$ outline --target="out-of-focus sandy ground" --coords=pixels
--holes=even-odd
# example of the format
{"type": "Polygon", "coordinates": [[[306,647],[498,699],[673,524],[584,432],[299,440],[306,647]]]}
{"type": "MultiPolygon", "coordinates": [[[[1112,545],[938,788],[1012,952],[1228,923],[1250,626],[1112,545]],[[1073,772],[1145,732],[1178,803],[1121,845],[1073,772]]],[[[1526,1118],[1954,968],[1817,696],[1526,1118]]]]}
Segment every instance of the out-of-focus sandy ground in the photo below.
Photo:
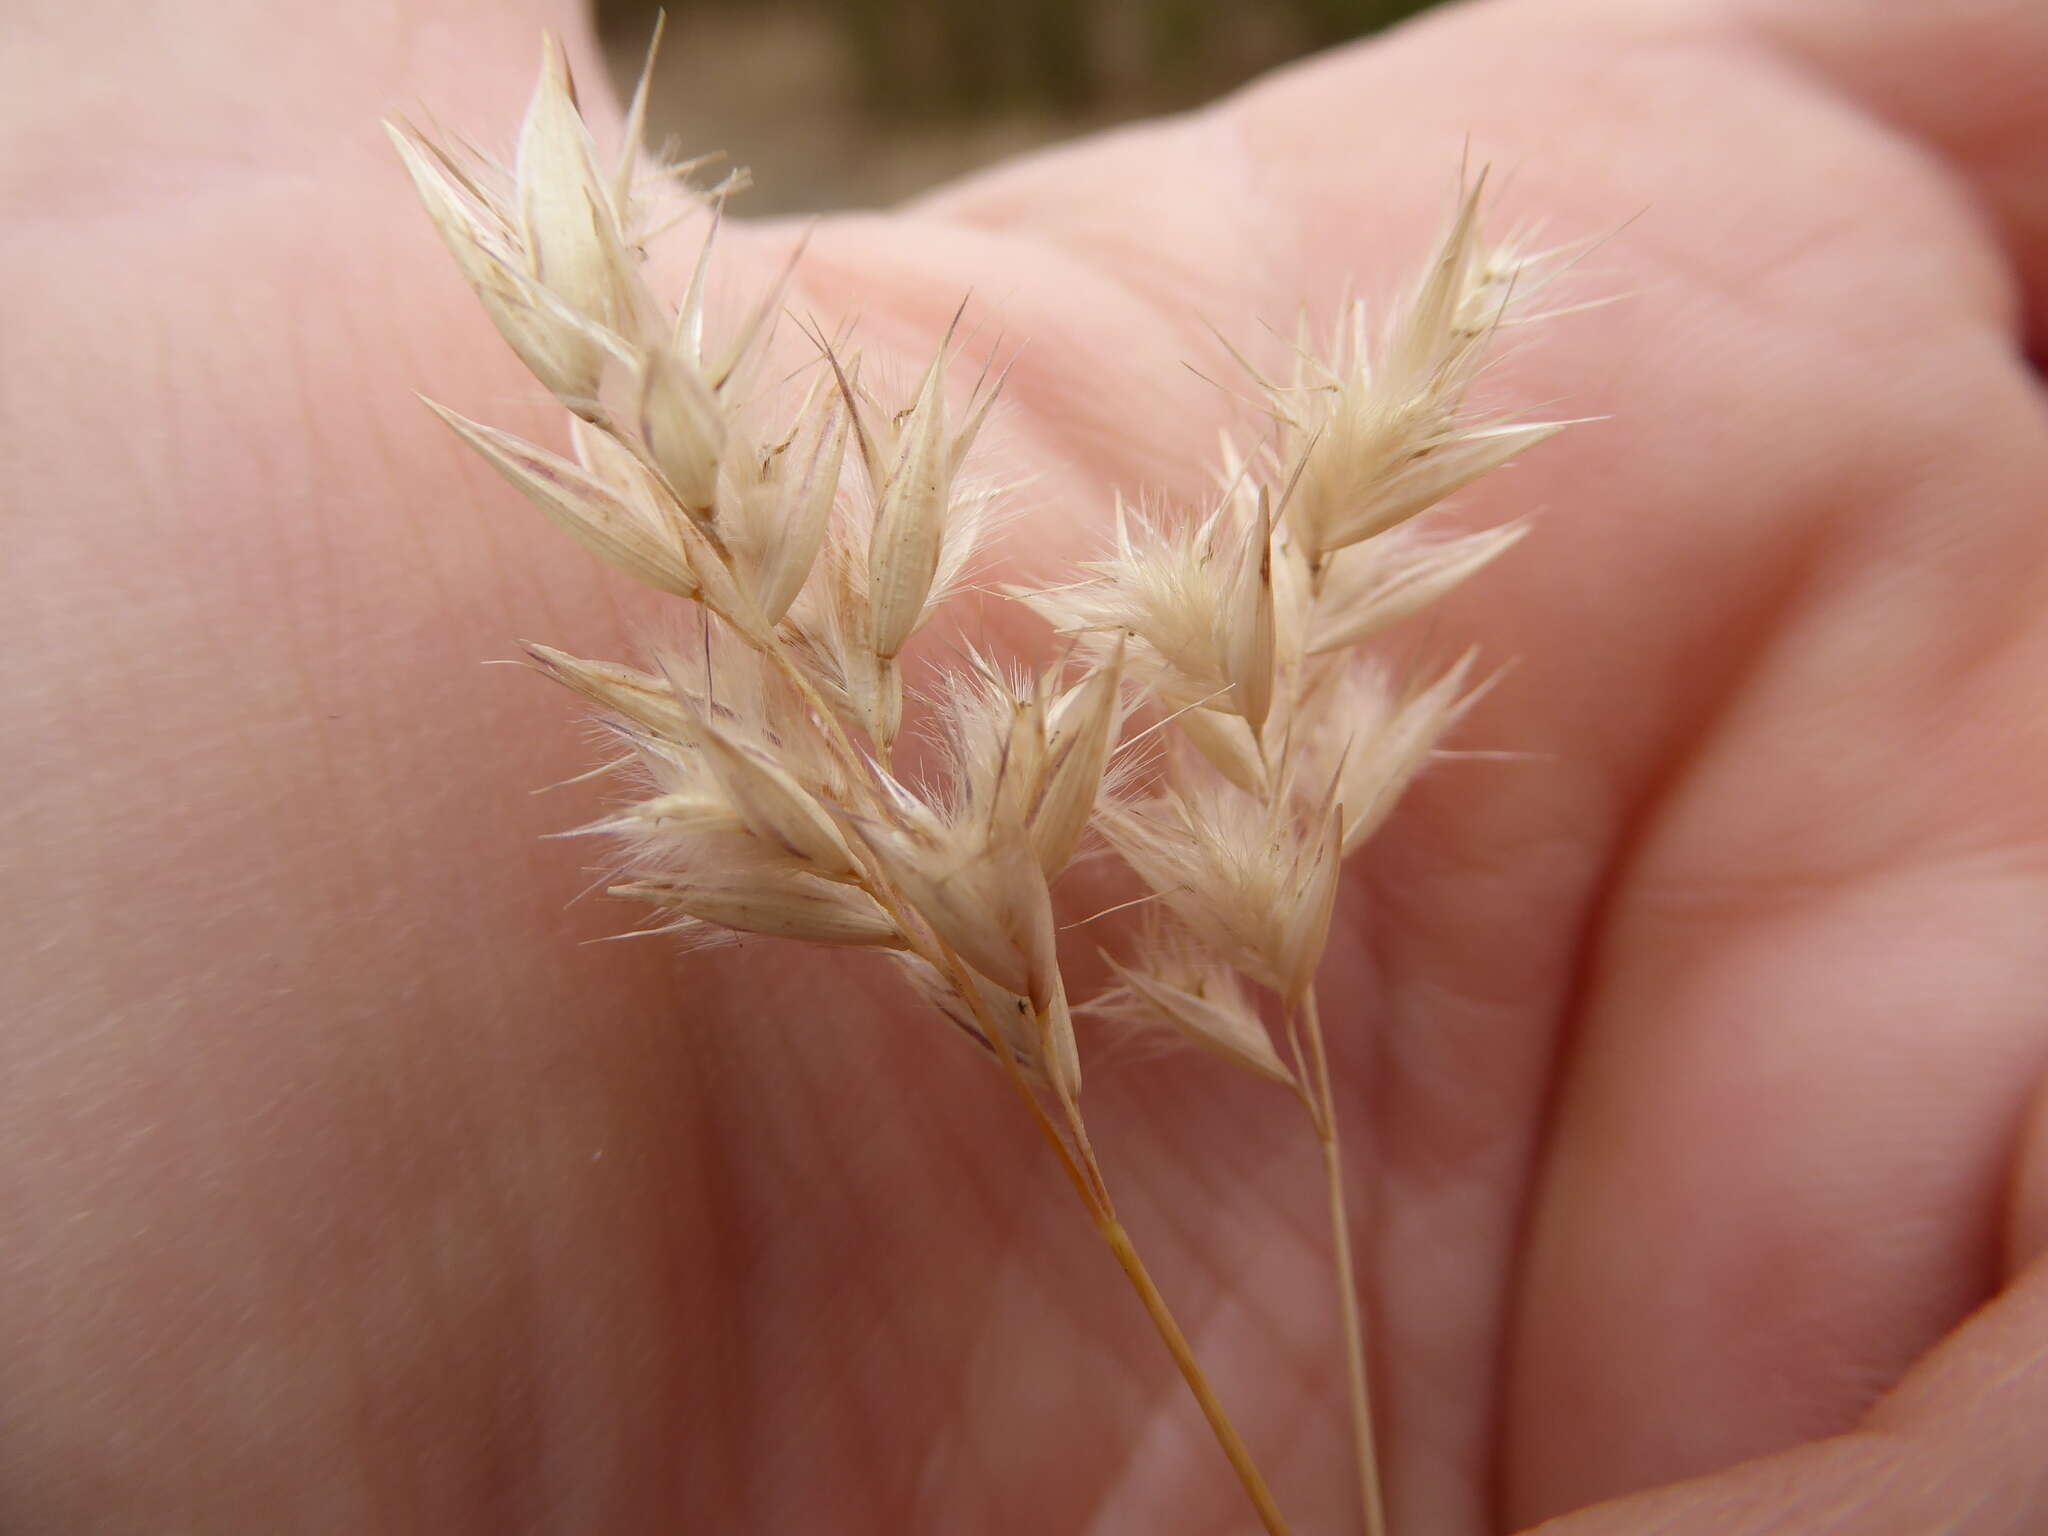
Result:
{"type": "MultiPolygon", "coordinates": [[[[692,0],[670,5],[650,116],[650,141],[689,156],[715,151],[752,170],[756,183],[735,209],[756,214],[884,205],[1012,153],[1113,123],[1200,103],[1283,61],[1362,33],[1421,7],[1413,0],[1244,0],[1232,6],[1185,0],[692,0]]],[[[654,23],[655,7],[637,0],[603,0],[597,14],[614,73],[630,90],[654,23]]]]}

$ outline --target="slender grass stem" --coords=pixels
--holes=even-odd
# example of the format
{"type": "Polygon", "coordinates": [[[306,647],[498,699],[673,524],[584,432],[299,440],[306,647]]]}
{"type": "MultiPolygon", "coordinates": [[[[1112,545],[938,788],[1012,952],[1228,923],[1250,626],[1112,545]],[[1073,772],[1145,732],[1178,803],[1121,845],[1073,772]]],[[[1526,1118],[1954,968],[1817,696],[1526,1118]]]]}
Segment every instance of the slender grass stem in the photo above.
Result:
{"type": "Polygon", "coordinates": [[[1348,1390],[1361,1509],[1367,1536],[1386,1536],[1387,1529],[1374,1426],[1364,1324],[1361,1311],[1343,1176],[1341,1148],[1330,1074],[1315,992],[1310,989],[1302,1013],[1311,1070],[1312,1112],[1325,1169],[1339,1305],[1346,1348],[1348,1390]]]}
{"type": "Polygon", "coordinates": [[[1289,1536],[1289,1527],[1244,1440],[1221,1403],[1187,1339],[1116,1214],[1105,1179],[1093,1151],[1077,1101],[1065,1091],[1058,1094],[1071,1137],[1063,1135],[1032,1088],[1005,1037],[987,1013],[962,961],[941,941],[935,941],[939,960],[995,1050],[1006,1076],[1092,1218],[1094,1225],[1137,1295],[1269,1535],[1289,1536]]]}
{"type": "Polygon", "coordinates": [[[1242,1484],[1270,1536],[1287,1536],[1288,1526],[1249,1451],[1222,1406],[1182,1332],[1120,1223],[1112,1215],[1097,1226],[1137,1293],[1242,1484]]]}

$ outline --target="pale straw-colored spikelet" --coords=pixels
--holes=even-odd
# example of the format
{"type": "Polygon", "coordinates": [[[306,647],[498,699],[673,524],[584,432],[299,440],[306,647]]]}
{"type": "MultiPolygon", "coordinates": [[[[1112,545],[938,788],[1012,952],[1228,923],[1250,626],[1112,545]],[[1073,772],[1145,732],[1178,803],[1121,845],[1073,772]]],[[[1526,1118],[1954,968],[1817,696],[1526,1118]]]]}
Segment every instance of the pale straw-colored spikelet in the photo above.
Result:
{"type": "Polygon", "coordinates": [[[843,834],[816,799],[765,749],[742,742],[713,719],[686,711],[682,742],[725,795],[743,825],[758,838],[800,862],[808,871],[830,879],[858,879],[859,868],[843,834]]]}
{"type": "Polygon", "coordinates": [[[1173,732],[1231,784],[1255,796],[1263,797],[1271,791],[1272,783],[1266,758],[1258,739],[1247,722],[1237,715],[1205,707],[1195,706],[1178,709],[1171,717],[1173,732]]]}
{"type": "Polygon", "coordinates": [[[877,500],[868,558],[871,641],[878,657],[893,662],[918,625],[938,571],[955,460],[947,427],[942,356],[933,358],[917,398],[895,430],[882,439],[880,422],[865,425],[859,436],[877,500]]]}
{"type": "MultiPolygon", "coordinates": [[[[762,293],[731,336],[715,347],[708,338],[704,312],[708,274],[722,218],[722,202],[714,203],[690,285],[671,323],[648,320],[637,333],[633,359],[636,394],[631,420],[642,459],[653,464],[678,504],[720,542],[738,532],[733,526],[749,509],[722,480],[733,472],[760,475],[776,453],[759,454],[746,412],[790,277],[789,267],[762,293]]],[[[808,399],[795,415],[799,427],[814,420],[808,399]]]]}
{"type": "Polygon", "coordinates": [[[788,443],[804,470],[780,472],[808,488],[799,519],[763,517],[760,536],[779,556],[766,570],[759,602],[774,618],[787,618],[782,638],[847,725],[870,738],[884,764],[893,757],[903,720],[902,650],[965,584],[1007,487],[968,468],[968,455],[995,402],[1000,381],[979,381],[958,427],[951,425],[944,381],[952,343],[950,332],[907,404],[889,409],[862,381],[860,359],[815,335],[832,387],[820,381],[797,412],[788,443]],[[851,457],[859,476],[841,479],[842,461],[851,457]],[[799,568],[821,573],[806,588],[799,568]]]}
{"type": "Polygon", "coordinates": [[[1002,991],[1026,999],[1039,1026],[1043,1065],[1071,1091],[1079,1090],[1080,1071],[1070,1011],[1057,952],[1057,930],[1047,884],[1022,830],[974,822],[950,822],[929,813],[901,813],[871,830],[868,838],[891,882],[937,934],[973,970],[1002,991]]]}
{"type": "MultiPolygon", "coordinates": [[[[510,171],[455,145],[439,143],[410,126],[394,126],[390,133],[433,221],[500,332],[538,380],[574,412],[595,411],[608,373],[655,311],[641,277],[638,242],[644,231],[644,213],[634,193],[638,148],[632,142],[609,177],[598,166],[596,149],[576,107],[573,86],[560,45],[550,37],[510,171]]],[[[633,107],[636,122],[644,111],[645,79],[633,107]]]]}
{"type": "MultiPolygon", "coordinates": [[[[541,77],[518,138],[515,172],[517,226],[533,278],[573,311],[621,335],[632,335],[643,298],[636,262],[627,251],[626,210],[614,203],[615,184],[609,186],[598,166],[596,148],[578,110],[566,60],[558,41],[546,46],[541,77]]],[[[594,355],[589,360],[593,368],[602,361],[594,355]]]]}
{"type": "Polygon", "coordinates": [[[1297,815],[1290,796],[1259,797],[1214,776],[1196,776],[1191,784],[1169,781],[1152,797],[1105,807],[1099,819],[1107,840],[1191,934],[1214,953],[1281,997],[1299,997],[1311,982],[1327,940],[1341,836],[1336,806],[1328,803],[1318,814],[1297,815]]]}
{"type": "Polygon", "coordinates": [[[967,666],[949,671],[936,695],[934,715],[954,777],[955,817],[1020,828],[1048,881],[1071,864],[1099,800],[1128,703],[1122,685],[1122,651],[1120,646],[1103,659],[1083,666],[1080,678],[1066,682],[1058,664],[1034,674],[1018,673],[972,651],[967,666]]]}
{"type": "Polygon", "coordinates": [[[884,752],[891,750],[900,723],[901,681],[897,661],[907,643],[934,616],[964,572],[985,529],[991,488],[962,481],[961,471],[997,397],[997,387],[980,384],[959,426],[950,425],[944,375],[954,333],[950,328],[909,406],[889,414],[845,370],[836,373],[853,423],[873,510],[865,558],[866,623],[863,638],[873,657],[861,670],[874,674],[879,695],[872,709],[874,732],[884,752]]]}
{"type": "Polygon", "coordinates": [[[899,948],[904,942],[897,926],[873,899],[864,892],[820,880],[802,872],[773,867],[738,867],[729,862],[721,845],[707,839],[691,849],[696,856],[675,873],[646,875],[606,887],[610,894],[646,903],[676,918],[661,930],[671,932],[746,933],[830,946],[899,948]]]}
{"type": "Polygon", "coordinates": [[[1313,601],[1307,649],[1313,655],[1357,647],[1421,612],[1506,552],[1527,533],[1527,523],[1519,521],[1462,535],[1436,536],[1411,522],[1328,557],[1313,601]]]}
{"type": "Polygon", "coordinates": [[[681,706],[666,678],[623,665],[585,660],[537,642],[529,642],[525,649],[547,676],[571,689],[604,714],[636,726],[651,737],[673,739],[681,726],[681,706]]]}
{"type": "Polygon", "coordinates": [[[1145,924],[1128,964],[1106,957],[1118,984],[1090,1002],[1085,1012],[1096,1017],[1170,1027],[1178,1036],[1238,1067],[1278,1083],[1293,1085],[1294,1075],[1277,1053],[1255,1002],[1239,971],[1203,948],[1190,932],[1172,919],[1154,918],[1145,924]]]}
{"type": "Polygon", "coordinates": [[[1119,658],[1115,656],[1064,687],[1055,670],[1017,676],[980,656],[947,678],[939,692],[937,718],[944,762],[937,783],[921,792],[888,776],[879,816],[862,826],[869,846],[909,902],[978,974],[1006,993],[1025,999],[1040,1028],[1043,1063],[1070,1090],[1079,1087],[1079,1061],[1058,952],[1050,886],[1071,859],[1094,811],[1123,709],[1119,658]]]}
{"type": "Polygon", "coordinates": [[[1302,346],[1291,383],[1267,387],[1272,411],[1284,429],[1274,452],[1295,480],[1287,505],[1288,525],[1304,558],[1315,571],[1334,553],[1400,525],[1560,430],[1564,423],[1471,419],[1465,413],[1466,399],[1486,360],[1486,342],[1518,297],[1513,253],[1482,245],[1477,219],[1484,177],[1469,188],[1422,284],[1377,341],[1362,302],[1348,304],[1325,354],[1302,346]]]}
{"type": "Polygon", "coordinates": [[[661,517],[659,508],[640,505],[567,460],[512,435],[469,420],[433,402],[427,402],[448,425],[552,521],[593,554],[655,589],[688,599],[703,596],[707,571],[717,580],[718,562],[706,557],[702,538],[688,531],[687,522],[661,517]]]}
{"type": "Polygon", "coordinates": [[[1112,549],[1082,566],[1086,578],[1066,586],[1014,594],[1096,657],[1120,648],[1126,652],[1129,676],[1170,709],[1190,712],[1186,729],[1212,753],[1220,770],[1243,783],[1261,779],[1255,741],[1273,705],[1275,680],[1291,665],[1300,627],[1283,619],[1276,600],[1273,522],[1266,499],[1224,496],[1205,518],[1176,517],[1163,509],[1139,513],[1118,504],[1112,549]]]}
{"type": "Polygon", "coordinates": [[[977,973],[970,972],[971,1001],[954,980],[917,955],[889,951],[899,973],[918,998],[955,1026],[991,1056],[1013,1062],[1033,1088],[1048,1088],[1051,1082],[1042,1062],[1043,1033],[1029,999],[1001,988],[977,973]]]}
{"type": "Polygon", "coordinates": [[[1072,863],[1110,776],[1111,754],[1119,738],[1127,704],[1123,688],[1123,648],[1120,644],[1108,657],[1097,661],[1077,683],[1053,697],[1044,709],[1042,761],[1029,808],[1028,829],[1033,848],[1049,881],[1072,863]]]}
{"type": "Polygon", "coordinates": [[[1470,652],[1432,681],[1402,686],[1385,664],[1369,658],[1350,658],[1347,665],[1332,669],[1300,711],[1300,760],[1307,782],[1334,782],[1334,798],[1343,807],[1343,855],[1349,857],[1380,829],[1411,782],[1424,770],[1437,746],[1482,696],[1487,685],[1470,683],[1477,657],[1470,652]]]}
{"type": "Polygon", "coordinates": [[[1127,636],[1132,677],[1174,707],[1197,704],[1234,711],[1236,704],[1217,618],[1225,604],[1230,570],[1244,561],[1232,558],[1247,542],[1247,531],[1230,524],[1227,503],[1202,522],[1161,511],[1136,511],[1120,503],[1115,508],[1112,547],[1099,558],[1083,563],[1084,580],[1041,591],[1019,589],[1013,594],[1059,630],[1101,650],[1127,636]]]}
{"type": "Polygon", "coordinates": [[[838,495],[848,433],[848,413],[816,392],[798,407],[795,422],[784,439],[761,452],[730,456],[724,468],[728,483],[721,490],[720,505],[731,509],[725,536],[737,564],[743,569],[760,614],[771,626],[786,616],[818,562],[838,495]]]}
{"type": "Polygon", "coordinates": [[[1261,493],[1255,517],[1245,527],[1228,576],[1222,617],[1221,649],[1234,710],[1257,737],[1271,711],[1281,661],[1275,612],[1274,527],[1269,497],[1261,493]]]}

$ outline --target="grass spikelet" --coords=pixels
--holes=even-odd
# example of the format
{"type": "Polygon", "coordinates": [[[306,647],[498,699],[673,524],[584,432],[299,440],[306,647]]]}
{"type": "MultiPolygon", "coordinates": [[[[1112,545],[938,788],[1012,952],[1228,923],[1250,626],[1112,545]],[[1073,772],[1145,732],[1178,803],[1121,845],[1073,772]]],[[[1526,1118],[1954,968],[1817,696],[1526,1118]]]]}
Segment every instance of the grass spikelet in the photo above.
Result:
{"type": "Polygon", "coordinates": [[[1142,935],[1128,964],[1106,956],[1118,985],[1094,999],[1085,1010],[1098,1017],[1165,1026],[1189,1042],[1246,1071],[1293,1088],[1297,1079],[1278,1053],[1239,970],[1209,953],[1181,926],[1155,918],[1142,935]]]}

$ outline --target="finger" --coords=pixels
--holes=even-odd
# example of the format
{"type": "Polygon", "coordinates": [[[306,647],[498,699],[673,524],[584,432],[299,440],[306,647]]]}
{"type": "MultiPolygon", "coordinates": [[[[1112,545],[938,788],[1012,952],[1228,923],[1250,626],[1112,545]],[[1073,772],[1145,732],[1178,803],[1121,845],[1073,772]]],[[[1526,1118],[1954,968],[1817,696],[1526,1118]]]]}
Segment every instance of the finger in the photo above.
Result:
{"type": "Polygon", "coordinates": [[[1543,1536],[1784,1536],[1824,1530],[1834,1536],[1914,1536],[1937,1529],[1947,1536],[2025,1536],[2048,1523],[2048,1468],[2039,1452],[2048,1424],[2048,1264],[2037,1263],[2005,1293],[1938,1347],[1850,1433],[1707,1477],[1612,1502],[1540,1525],[1543,1536]]]}
{"type": "Polygon", "coordinates": [[[1975,0],[1939,6],[1900,6],[1880,0],[1725,0],[1725,12],[1863,108],[1941,157],[1967,185],[1996,229],[2027,301],[2027,336],[2037,353],[2048,339],[2048,183],[2039,172],[2048,147],[2048,94],[2040,86],[2048,65],[2048,11],[2028,0],[1975,0]]]}
{"type": "Polygon", "coordinates": [[[2048,1059],[2048,976],[2037,929],[2048,900],[2048,803],[2035,768],[2048,743],[2039,704],[2048,545],[2037,494],[2048,465],[2032,384],[2011,360],[1966,340],[1984,367],[1954,374],[1956,394],[1891,416],[1875,484],[1841,458],[1850,501],[1681,765],[1645,809],[1633,847],[1605,896],[1607,917],[1586,978],[1584,1015],[1534,1223],[1513,1401],[1526,1432],[1510,1453],[1515,1510],[1541,1513],[1725,1464],[1840,1428],[1996,1282],[2001,1255],[2001,1191],[2030,1086],[2048,1059]]]}

